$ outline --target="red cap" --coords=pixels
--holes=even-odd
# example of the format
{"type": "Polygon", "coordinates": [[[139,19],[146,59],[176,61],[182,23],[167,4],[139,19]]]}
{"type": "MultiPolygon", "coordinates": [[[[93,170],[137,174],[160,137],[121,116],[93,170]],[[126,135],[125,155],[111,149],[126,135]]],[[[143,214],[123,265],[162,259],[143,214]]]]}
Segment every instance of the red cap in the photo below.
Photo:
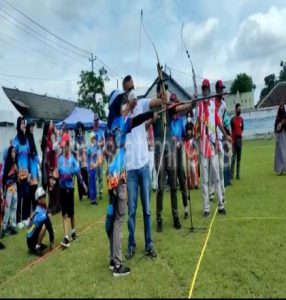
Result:
{"type": "Polygon", "coordinates": [[[204,79],[202,83],[202,88],[205,87],[210,87],[210,83],[208,79],[204,79]]]}
{"type": "Polygon", "coordinates": [[[170,97],[170,101],[174,102],[178,102],[179,101],[176,94],[174,93],[172,93],[170,97]]]}
{"type": "Polygon", "coordinates": [[[70,141],[70,135],[68,133],[64,133],[62,137],[61,144],[62,147],[64,147],[67,141],[70,141]]]}
{"type": "Polygon", "coordinates": [[[222,80],[218,80],[216,83],[215,87],[217,88],[224,89],[225,87],[223,84],[222,80]]]}

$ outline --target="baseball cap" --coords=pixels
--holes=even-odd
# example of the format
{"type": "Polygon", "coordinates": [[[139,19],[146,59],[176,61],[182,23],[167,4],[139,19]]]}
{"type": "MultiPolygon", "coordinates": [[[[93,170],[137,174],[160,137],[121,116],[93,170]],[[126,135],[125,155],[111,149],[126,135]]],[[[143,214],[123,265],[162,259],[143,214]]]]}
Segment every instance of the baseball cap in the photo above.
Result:
{"type": "Polygon", "coordinates": [[[62,137],[61,144],[61,145],[63,148],[66,144],[66,142],[70,141],[70,135],[68,133],[64,133],[62,137]]]}
{"type": "Polygon", "coordinates": [[[217,88],[224,89],[225,87],[223,84],[222,80],[218,80],[216,83],[215,87],[217,88]]]}
{"type": "Polygon", "coordinates": [[[210,83],[208,79],[204,79],[202,83],[202,88],[205,87],[210,87],[210,83]]]}
{"type": "Polygon", "coordinates": [[[37,201],[44,196],[45,196],[46,193],[42,186],[41,186],[39,187],[38,187],[35,193],[35,200],[37,201]]]}

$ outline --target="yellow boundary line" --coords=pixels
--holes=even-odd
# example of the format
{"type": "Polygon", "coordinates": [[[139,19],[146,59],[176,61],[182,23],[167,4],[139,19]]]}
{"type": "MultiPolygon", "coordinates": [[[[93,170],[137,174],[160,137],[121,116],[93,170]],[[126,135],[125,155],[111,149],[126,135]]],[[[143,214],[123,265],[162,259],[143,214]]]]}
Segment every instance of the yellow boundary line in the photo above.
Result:
{"type": "Polygon", "coordinates": [[[200,256],[196,267],[192,282],[188,297],[189,299],[193,297],[192,296],[197,277],[201,263],[202,259],[204,255],[205,251],[210,235],[212,227],[213,224],[217,213],[218,209],[216,209],[209,227],[208,233],[206,239],[200,256]]]}
{"type": "MultiPolygon", "coordinates": [[[[24,272],[33,266],[41,262],[51,255],[52,254],[61,248],[61,245],[59,245],[50,251],[49,251],[44,255],[35,259],[25,267],[17,272],[11,277],[9,278],[5,281],[0,284],[0,288],[1,287],[6,284],[12,280],[20,274],[24,272]]],[[[81,234],[88,230],[95,225],[100,224],[102,224],[102,222],[105,217],[105,215],[98,220],[98,221],[91,223],[85,228],[83,230],[79,231],[79,234],[81,234]]]]}

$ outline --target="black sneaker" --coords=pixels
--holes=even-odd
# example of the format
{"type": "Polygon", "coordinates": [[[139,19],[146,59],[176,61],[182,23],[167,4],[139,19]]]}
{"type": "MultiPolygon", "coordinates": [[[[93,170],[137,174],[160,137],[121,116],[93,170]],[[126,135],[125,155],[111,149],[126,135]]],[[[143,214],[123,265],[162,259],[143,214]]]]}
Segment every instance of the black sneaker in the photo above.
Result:
{"type": "Polygon", "coordinates": [[[109,270],[113,271],[115,267],[115,264],[113,260],[111,258],[109,265],[109,270]]]}
{"type": "Polygon", "coordinates": [[[210,212],[205,211],[203,215],[205,217],[209,217],[210,213],[210,212]]]}
{"type": "Polygon", "coordinates": [[[181,227],[182,227],[178,217],[176,219],[175,217],[174,224],[174,228],[177,229],[181,229],[181,227]]]}
{"type": "Polygon", "coordinates": [[[11,235],[15,235],[19,233],[18,232],[15,227],[11,227],[10,229],[10,233],[11,235]]]}
{"type": "Polygon", "coordinates": [[[70,247],[70,243],[68,238],[64,237],[61,243],[61,245],[63,248],[67,248],[70,247]]]}
{"type": "Polygon", "coordinates": [[[0,250],[4,250],[6,247],[1,241],[0,244],[0,250]]]}
{"type": "Polygon", "coordinates": [[[44,244],[41,243],[40,245],[40,249],[43,250],[47,249],[48,246],[44,244]]]}
{"type": "Polygon", "coordinates": [[[197,191],[199,187],[196,185],[195,188],[197,191]]]}
{"type": "Polygon", "coordinates": [[[34,250],[34,254],[38,256],[42,256],[43,254],[43,250],[40,248],[42,247],[38,248],[34,250]]]}
{"type": "Polygon", "coordinates": [[[92,203],[91,201],[91,205],[98,205],[97,201],[93,201],[92,203]]]}
{"type": "Polygon", "coordinates": [[[153,246],[152,248],[148,250],[145,252],[145,256],[151,257],[152,258],[156,258],[157,257],[157,253],[154,248],[153,246]]]}
{"type": "Polygon", "coordinates": [[[218,212],[220,214],[226,215],[226,211],[224,207],[223,209],[219,209],[218,212]]]}
{"type": "Polygon", "coordinates": [[[162,221],[157,221],[157,232],[162,232],[162,221]]]}
{"type": "Polygon", "coordinates": [[[130,272],[130,268],[126,267],[122,265],[121,265],[118,267],[115,266],[113,272],[113,276],[116,277],[124,276],[129,274],[130,272]]]}
{"type": "Polygon", "coordinates": [[[9,232],[8,229],[4,229],[6,230],[2,230],[0,238],[4,238],[9,232]]]}
{"type": "Polygon", "coordinates": [[[77,236],[76,232],[73,232],[71,235],[71,237],[73,241],[77,241],[78,239],[78,234],[77,236]]]}
{"type": "Polygon", "coordinates": [[[186,213],[185,211],[184,215],[184,219],[188,219],[189,216],[187,211],[186,213]]]}
{"type": "Polygon", "coordinates": [[[132,259],[135,254],[135,250],[133,249],[128,249],[128,250],[125,256],[127,260],[128,259],[132,259]]]}

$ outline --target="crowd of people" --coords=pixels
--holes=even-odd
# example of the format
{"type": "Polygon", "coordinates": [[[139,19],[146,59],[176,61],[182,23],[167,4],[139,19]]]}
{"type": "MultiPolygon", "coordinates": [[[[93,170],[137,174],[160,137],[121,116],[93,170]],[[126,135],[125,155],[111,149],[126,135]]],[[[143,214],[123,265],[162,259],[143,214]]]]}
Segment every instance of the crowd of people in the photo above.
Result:
{"type": "MultiPolygon", "coordinates": [[[[194,98],[181,104],[176,94],[168,90],[168,85],[162,90],[162,84],[157,84],[157,96],[151,99],[138,99],[132,77],[128,74],[123,81],[123,91],[114,89],[109,98],[109,112],[106,131],[100,128],[98,115],[94,113],[94,128],[87,133],[83,123],[77,122],[73,139],[65,122],[58,131],[52,121],[45,123],[40,147],[42,154],[38,154],[34,138],[34,121],[19,117],[17,121],[17,133],[4,153],[1,168],[0,190],[2,214],[1,238],[16,234],[23,228],[27,228],[27,246],[32,253],[39,255],[48,247],[41,242],[48,231],[51,250],[55,241],[51,216],[61,211],[63,219],[63,238],[61,244],[62,248],[69,248],[71,240],[78,240],[75,222],[74,195],[75,177],[77,177],[78,197],[81,202],[86,195],[93,206],[103,197],[103,168],[106,164],[108,206],[105,226],[110,245],[110,260],[109,267],[114,276],[129,275],[130,269],[123,264],[121,236],[125,213],[128,209],[128,245],[125,257],[131,260],[136,251],[136,241],[135,234],[138,193],[141,199],[144,227],[145,255],[153,258],[157,256],[152,237],[151,214],[151,191],[156,192],[156,229],[159,233],[163,231],[163,211],[164,193],[169,186],[173,227],[178,230],[182,227],[178,210],[177,189],[181,191],[185,218],[189,218],[190,190],[201,188],[203,203],[202,215],[207,218],[210,214],[210,205],[216,193],[218,204],[218,213],[225,215],[225,186],[229,185],[234,177],[234,167],[236,161],[236,178],[240,180],[240,165],[242,144],[243,120],[240,114],[240,105],[236,104],[236,115],[230,120],[223,97],[224,86],[222,80],[217,80],[215,97],[209,97],[211,92],[209,80],[205,79],[201,87],[204,100],[198,101],[194,98]],[[164,112],[160,111],[162,107],[168,107],[164,112]]],[[[277,126],[277,133],[286,124],[277,126]]],[[[1,248],[6,247],[1,243],[1,248]]]]}

